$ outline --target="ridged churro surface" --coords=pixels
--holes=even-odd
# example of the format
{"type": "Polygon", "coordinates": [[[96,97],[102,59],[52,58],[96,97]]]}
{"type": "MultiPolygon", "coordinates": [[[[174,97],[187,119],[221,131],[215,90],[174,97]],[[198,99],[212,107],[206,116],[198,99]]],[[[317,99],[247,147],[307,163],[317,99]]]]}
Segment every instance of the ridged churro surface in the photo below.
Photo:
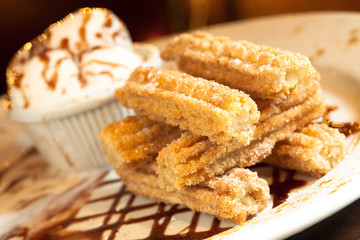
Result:
{"type": "Polygon", "coordinates": [[[220,219],[240,223],[244,222],[248,216],[257,213],[266,207],[269,196],[269,185],[255,173],[246,168],[263,161],[278,167],[300,170],[320,177],[333,168],[344,156],[344,147],[345,137],[336,130],[322,124],[311,123],[324,114],[325,108],[319,80],[319,74],[314,68],[308,58],[299,54],[265,46],[261,46],[245,41],[235,41],[225,37],[217,37],[205,32],[183,33],[172,39],[161,54],[163,59],[176,61],[179,69],[185,73],[162,68],[140,67],[135,70],[122,88],[118,89],[115,94],[125,107],[134,109],[138,115],[124,119],[105,128],[99,135],[103,150],[109,160],[130,191],[167,203],[176,204],[183,204],[194,210],[212,214],[220,219]]]}
{"type": "Polygon", "coordinates": [[[264,180],[259,178],[257,174],[247,169],[235,168],[221,176],[212,178],[208,181],[195,186],[187,187],[179,191],[166,191],[159,186],[155,172],[151,172],[152,167],[146,166],[142,168],[133,170],[121,170],[117,172],[121,177],[129,190],[137,194],[149,197],[166,203],[175,204],[181,204],[185,205],[193,210],[215,215],[218,219],[231,221],[237,223],[241,223],[245,221],[247,216],[257,213],[264,209],[270,197],[268,183],[264,180]]]}
{"type": "Polygon", "coordinates": [[[282,168],[291,169],[302,171],[314,176],[319,177],[325,174],[335,167],[339,162],[343,160],[345,152],[344,150],[345,136],[336,129],[330,127],[325,124],[315,123],[303,128],[292,134],[286,139],[276,144],[272,154],[268,158],[264,159],[266,163],[282,168]]]}
{"type": "MultiPolygon", "coordinates": [[[[284,101],[278,105],[272,105],[266,108],[261,111],[261,117],[259,123],[256,124],[256,127],[254,132],[253,139],[257,139],[265,134],[274,130],[284,125],[288,122],[301,116],[306,112],[314,108],[319,105],[323,105],[324,98],[319,87],[315,93],[308,97],[303,101],[294,102],[297,104],[291,106],[287,100],[284,101]],[[270,108],[271,109],[275,112],[271,112],[270,108]]],[[[289,99],[290,103],[294,99],[289,99]]],[[[317,116],[320,117],[321,115],[317,116]]]]}
{"type": "Polygon", "coordinates": [[[133,73],[124,86],[116,91],[117,98],[127,107],[132,108],[139,114],[146,115],[153,120],[162,121],[174,126],[178,126],[183,130],[188,130],[197,135],[208,136],[211,140],[219,143],[223,143],[231,140],[235,140],[244,145],[249,143],[260,114],[254,101],[247,94],[225,86],[215,82],[195,77],[166,69],[149,67],[147,68],[139,67],[133,73]]]}
{"type": "Polygon", "coordinates": [[[161,186],[166,189],[170,190],[179,189],[189,185],[197,184],[213,176],[220,174],[233,167],[244,167],[253,165],[261,161],[270,154],[273,147],[277,141],[283,140],[297,129],[305,126],[315,119],[319,118],[324,112],[324,107],[322,103],[322,98],[317,99],[318,96],[314,96],[315,102],[312,106],[306,102],[301,105],[302,111],[297,113],[297,116],[290,121],[286,121],[276,129],[266,133],[258,139],[252,141],[248,146],[239,146],[239,144],[232,142],[225,144],[217,144],[204,137],[195,136],[188,132],[184,133],[181,138],[173,142],[161,150],[157,158],[158,165],[157,170],[161,186]]]}
{"type": "Polygon", "coordinates": [[[248,93],[253,97],[258,98],[268,98],[272,99],[281,98],[285,98],[295,86],[301,82],[308,83],[312,81],[318,81],[319,75],[312,65],[308,58],[300,54],[281,50],[280,49],[257,45],[243,40],[234,41],[229,38],[220,36],[214,36],[209,33],[203,32],[194,32],[192,33],[185,33],[175,37],[171,40],[161,54],[162,58],[166,60],[176,60],[179,69],[195,76],[211,79],[236,89],[242,90],[248,93]]]}
{"type": "Polygon", "coordinates": [[[125,168],[135,168],[145,163],[155,157],[161,149],[174,140],[180,137],[181,133],[180,129],[178,127],[174,127],[167,124],[154,121],[144,116],[129,116],[117,122],[108,125],[98,135],[101,145],[101,149],[105,154],[109,162],[115,167],[120,169],[125,168]]]}

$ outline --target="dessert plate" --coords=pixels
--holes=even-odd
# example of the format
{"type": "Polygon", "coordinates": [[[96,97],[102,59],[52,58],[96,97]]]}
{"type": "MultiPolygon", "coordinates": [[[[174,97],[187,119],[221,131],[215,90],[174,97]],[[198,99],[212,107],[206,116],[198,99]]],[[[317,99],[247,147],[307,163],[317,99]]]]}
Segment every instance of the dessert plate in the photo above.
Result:
{"type": "MultiPolygon", "coordinates": [[[[280,205],[273,208],[272,203],[261,213],[241,225],[222,222],[209,215],[197,213],[179,205],[165,205],[146,198],[133,195],[126,189],[114,172],[79,172],[68,174],[51,171],[33,148],[31,142],[18,126],[7,118],[5,113],[0,110],[0,167],[0,239],[23,239],[34,236],[45,239],[49,238],[56,239],[66,238],[77,239],[175,239],[187,238],[238,239],[281,239],[292,235],[306,228],[339,210],[360,197],[360,143],[360,134],[354,134],[347,138],[347,155],[345,160],[323,178],[315,179],[281,170],[277,179],[277,171],[270,167],[260,166],[252,169],[271,183],[279,181],[284,183],[290,179],[293,183],[306,183],[305,185],[290,192],[288,199],[280,205]]],[[[335,122],[360,121],[360,107],[357,102],[360,96],[360,14],[340,12],[329,12],[276,16],[236,22],[212,26],[206,29],[214,34],[228,36],[234,39],[244,39],[260,44],[265,44],[287,50],[299,52],[309,57],[322,76],[321,81],[327,104],[338,106],[338,110],[331,112],[331,119],[335,122]]],[[[170,37],[165,37],[151,42],[162,49],[170,37]]],[[[175,66],[168,64],[170,68],[175,66]]]]}

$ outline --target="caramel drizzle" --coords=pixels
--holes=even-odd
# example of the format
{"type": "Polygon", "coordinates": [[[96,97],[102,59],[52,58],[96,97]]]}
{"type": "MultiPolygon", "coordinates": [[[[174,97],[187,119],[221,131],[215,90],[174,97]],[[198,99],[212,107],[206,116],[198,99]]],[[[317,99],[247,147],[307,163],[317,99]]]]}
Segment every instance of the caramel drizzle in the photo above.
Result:
{"type": "Polygon", "coordinates": [[[24,74],[19,74],[14,72],[12,77],[13,81],[13,85],[20,90],[22,97],[23,95],[24,103],[23,108],[25,109],[29,107],[30,103],[25,93],[24,89],[21,88],[22,80],[24,76],[24,74]]]}
{"type": "Polygon", "coordinates": [[[14,74],[13,78],[14,84],[15,87],[17,88],[21,88],[21,83],[24,76],[24,74],[14,74]]]}
{"type": "Polygon", "coordinates": [[[105,18],[105,22],[103,23],[103,27],[106,28],[111,28],[112,24],[112,17],[110,13],[108,12],[110,11],[105,11],[106,16],[105,18]]]}
{"type": "Polygon", "coordinates": [[[128,67],[122,64],[109,62],[98,60],[97,60],[93,59],[95,60],[91,60],[87,62],[85,62],[87,63],[82,66],[85,67],[94,63],[102,65],[106,65],[111,67],[114,68],[121,67],[127,69],[128,69],[128,67]]]}
{"type": "Polygon", "coordinates": [[[114,80],[115,78],[111,72],[107,71],[102,71],[98,73],[95,73],[88,71],[84,73],[87,75],[94,76],[103,75],[107,75],[112,79],[114,80]]]}
{"type": "Polygon", "coordinates": [[[59,68],[62,62],[68,58],[64,57],[56,61],[54,68],[54,72],[50,78],[51,79],[47,79],[46,74],[46,73],[49,69],[50,62],[50,58],[47,55],[43,54],[38,56],[41,62],[43,62],[44,66],[42,73],[42,77],[44,78],[45,82],[49,88],[49,89],[53,91],[56,89],[56,85],[58,80],[58,76],[59,68]]]}
{"type": "MultiPolygon", "coordinates": [[[[121,67],[127,69],[128,69],[128,67],[122,64],[108,62],[97,60],[93,60],[86,62],[83,67],[85,67],[94,63],[98,64],[105,65],[109,66],[113,68],[121,67]]],[[[88,75],[92,76],[103,75],[108,75],[112,80],[116,80],[114,76],[111,72],[107,71],[102,71],[98,73],[95,73],[90,71],[86,71],[85,74],[88,75]]]]}
{"type": "Polygon", "coordinates": [[[86,48],[88,47],[88,43],[86,39],[86,28],[87,24],[91,17],[91,14],[86,14],[84,17],[81,27],[79,29],[79,36],[81,40],[81,42],[78,42],[77,45],[78,50],[81,50],[82,48],[86,48]]]}
{"type": "Polygon", "coordinates": [[[49,65],[50,59],[47,55],[43,54],[41,54],[40,56],[39,54],[39,59],[44,65],[43,69],[41,74],[43,78],[44,78],[46,83],[48,83],[46,76],[46,73],[49,68],[49,65]]]}
{"type": "Polygon", "coordinates": [[[55,90],[58,79],[58,72],[59,72],[58,70],[62,62],[62,61],[66,60],[66,57],[60,59],[56,62],[55,67],[55,68],[54,72],[49,81],[47,81],[47,83],[48,85],[51,90],[55,90]]]}
{"type": "Polygon", "coordinates": [[[60,48],[63,49],[68,50],[66,51],[71,52],[69,46],[69,39],[67,38],[63,38],[65,39],[62,39],[60,44],[60,48]]]}
{"type": "MultiPolygon", "coordinates": [[[[87,24],[91,17],[91,13],[90,15],[89,13],[85,15],[81,26],[79,29],[79,36],[81,40],[81,41],[76,43],[76,46],[79,51],[80,51],[87,48],[89,44],[88,43],[86,37],[86,28],[87,24]]],[[[78,77],[80,84],[82,88],[86,86],[87,85],[87,81],[85,77],[81,74],[81,71],[79,71],[78,77]]],[[[81,58],[81,55],[78,57],[81,58]]]]}
{"type": "MultiPolygon", "coordinates": [[[[112,35],[112,37],[114,40],[118,37],[121,36],[123,31],[121,30],[117,30],[119,31],[115,31],[112,35]]],[[[124,39],[124,36],[123,37],[124,39]]]]}

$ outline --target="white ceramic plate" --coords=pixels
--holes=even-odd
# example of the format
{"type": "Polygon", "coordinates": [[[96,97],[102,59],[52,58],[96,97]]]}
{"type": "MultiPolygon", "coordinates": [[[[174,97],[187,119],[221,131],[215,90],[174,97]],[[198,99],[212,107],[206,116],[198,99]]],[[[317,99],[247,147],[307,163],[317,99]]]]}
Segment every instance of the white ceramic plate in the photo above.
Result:
{"type": "MultiPolygon", "coordinates": [[[[31,144],[18,127],[7,120],[3,112],[0,112],[0,139],[5,143],[0,149],[1,162],[3,169],[15,161],[17,166],[10,168],[1,176],[0,189],[0,237],[22,239],[38,230],[47,236],[85,237],[111,239],[144,239],[150,234],[153,239],[168,236],[211,236],[215,239],[277,239],[287,237],[300,231],[321,220],[344,207],[360,197],[360,156],[359,135],[354,135],[346,140],[349,153],[345,160],[323,178],[310,181],[308,186],[292,193],[286,202],[276,208],[267,209],[256,217],[239,226],[234,227],[218,235],[213,234],[234,225],[215,220],[212,216],[194,213],[181,206],[173,206],[158,204],[151,200],[133,195],[126,191],[113,171],[107,174],[99,173],[74,174],[69,176],[45,172],[46,166],[40,164],[43,160],[34,152],[27,154],[18,150],[28,149],[31,144]],[[191,227],[191,221],[196,222],[196,227],[191,227]],[[65,220],[65,224],[56,224],[56,222],[65,220]],[[209,228],[215,232],[209,233],[209,228]],[[58,226],[52,228],[53,223],[58,226]]],[[[244,39],[260,44],[265,44],[287,50],[296,51],[310,57],[322,76],[322,84],[327,103],[340,106],[330,117],[335,121],[343,121],[360,120],[360,108],[359,102],[360,87],[360,15],[353,13],[312,13],[263,18],[212,26],[207,30],[217,35],[225,35],[235,39],[244,39]]],[[[164,38],[151,42],[162,49],[169,38],[164,38]]],[[[302,179],[300,174],[295,178],[302,179]]]]}

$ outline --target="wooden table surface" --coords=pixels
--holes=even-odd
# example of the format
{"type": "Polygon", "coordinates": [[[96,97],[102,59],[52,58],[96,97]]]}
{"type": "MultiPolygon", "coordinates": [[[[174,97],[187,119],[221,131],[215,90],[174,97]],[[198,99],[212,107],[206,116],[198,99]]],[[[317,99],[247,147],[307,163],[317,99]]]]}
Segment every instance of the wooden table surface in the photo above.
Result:
{"type": "Polygon", "coordinates": [[[307,229],[287,239],[288,240],[311,240],[315,239],[338,240],[355,240],[360,239],[360,199],[359,199],[340,211],[318,223],[307,229]]]}

